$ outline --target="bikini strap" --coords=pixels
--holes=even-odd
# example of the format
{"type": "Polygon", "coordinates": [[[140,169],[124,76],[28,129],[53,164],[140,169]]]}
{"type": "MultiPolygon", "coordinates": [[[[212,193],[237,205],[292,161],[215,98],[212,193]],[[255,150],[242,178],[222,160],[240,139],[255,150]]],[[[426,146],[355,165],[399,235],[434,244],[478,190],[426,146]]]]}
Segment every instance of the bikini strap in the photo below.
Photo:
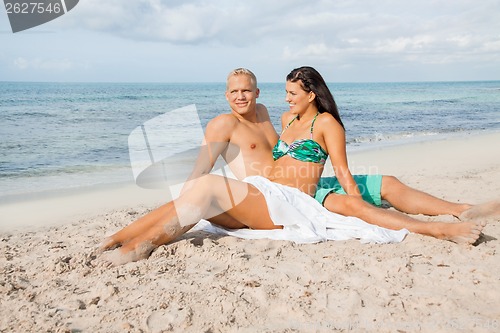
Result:
{"type": "Polygon", "coordinates": [[[310,132],[310,138],[312,141],[313,137],[313,130],[314,124],[319,113],[319,111],[315,116],[312,122],[310,132]]]}
{"type": "Polygon", "coordinates": [[[292,119],[286,126],[282,131],[280,135],[281,136],[286,130],[291,125],[295,119],[297,119],[299,115],[298,115],[292,119]]]}

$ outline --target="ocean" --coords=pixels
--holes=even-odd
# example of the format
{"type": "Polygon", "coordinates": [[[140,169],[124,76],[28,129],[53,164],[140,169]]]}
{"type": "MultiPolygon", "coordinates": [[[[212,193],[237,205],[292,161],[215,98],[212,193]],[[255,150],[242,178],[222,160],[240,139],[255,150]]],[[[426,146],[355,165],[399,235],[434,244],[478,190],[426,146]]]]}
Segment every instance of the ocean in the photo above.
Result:
{"type": "MultiPolygon", "coordinates": [[[[195,104],[202,128],[217,114],[228,112],[228,106],[224,96],[225,83],[50,83],[0,82],[0,203],[7,198],[51,190],[59,190],[130,181],[134,180],[129,155],[128,137],[134,130],[150,120],[174,110],[195,104]]],[[[479,82],[421,82],[399,83],[329,83],[345,125],[348,150],[369,149],[374,146],[398,144],[475,132],[500,131],[500,81],[479,82]]],[[[261,93],[258,101],[268,106],[275,129],[280,130],[280,114],[287,109],[284,83],[259,83],[261,93]]],[[[197,138],[188,133],[174,142],[177,149],[189,148],[197,138]]]]}

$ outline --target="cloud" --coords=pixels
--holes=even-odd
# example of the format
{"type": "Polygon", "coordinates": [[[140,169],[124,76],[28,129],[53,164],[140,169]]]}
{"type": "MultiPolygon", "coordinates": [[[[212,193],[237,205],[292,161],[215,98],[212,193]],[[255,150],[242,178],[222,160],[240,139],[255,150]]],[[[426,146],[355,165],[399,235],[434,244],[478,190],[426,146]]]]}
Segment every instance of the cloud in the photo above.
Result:
{"type": "MultiPolygon", "coordinates": [[[[256,0],[249,2],[226,0],[187,0],[183,1],[165,0],[85,0],[63,17],[53,21],[45,29],[58,32],[52,36],[43,36],[54,45],[65,45],[73,36],[80,47],[59,50],[60,59],[54,60],[48,42],[38,43],[37,56],[43,60],[31,59],[19,60],[15,68],[53,66],[64,68],[76,68],[78,60],[85,59],[96,66],[115,68],[117,62],[147,73],[155,60],[155,73],[160,68],[174,73],[193,61],[200,66],[218,68],[245,65],[269,74],[272,80],[292,66],[306,64],[321,65],[325,68],[348,68],[363,74],[368,69],[379,68],[379,73],[389,66],[396,68],[418,68],[430,64],[456,66],[449,73],[455,73],[466,64],[479,64],[484,67],[498,68],[500,60],[500,22],[498,15],[500,4],[499,0],[456,0],[451,2],[436,0],[410,0],[406,1],[388,0],[318,0],[305,3],[300,0],[256,0]],[[72,59],[64,65],[64,59],[72,59]],[[142,62],[137,59],[149,59],[142,62]]],[[[25,56],[30,51],[22,50],[21,37],[10,43],[19,45],[17,49],[5,50],[7,61],[25,56]]],[[[483,70],[491,77],[499,71],[483,70]]]]}
{"type": "Polygon", "coordinates": [[[487,0],[479,2],[472,0],[460,0],[449,2],[432,0],[410,1],[380,0],[375,3],[371,1],[310,1],[306,7],[302,1],[279,1],[255,0],[251,2],[190,0],[181,2],[170,0],[139,0],[133,1],[111,0],[87,0],[80,3],[77,10],[72,12],[72,25],[79,28],[108,33],[128,39],[179,44],[210,45],[221,45],[237,47],[248,47],[270,42],[296,52],[283,52],[284,57],[290,59],[296,53],[316,58],[322,54],[326,56],[341,51],[348,57],[353,53],[365,53],[371,56],[377,54],[384,55],[397,53],[412,55],[416,53],[442,54],[448,52],[460,52],[465,49],[484,50],[487,43],[492,53],[497,51],[495,44],[499,37],[500,26],[496,14],[500,9],[499,1],[487,0]]]}
{"type": "Polygon", "coordinates": [[[142,0],[127,2],[115,0],[110,0],[103,2],[99,0],[87,0],[81,4],[79,13],[74,14],[73,26],[94,31],[105,32],[125,38],[143,41],[153,41],[175,43],[197,43],[209,41],[224,28],[218,22],[227,22],[227,18],[223,17],[225,12],[210,2],[196,1],[191,1],[180,3],[171,1],[151,0],[142,0]]]}
{"type": "Polygon", "coordinates": [[[340,6],[313,13],[304,13],[296,18],[297,27],[316,32],[309,35],[305,33],[301,36],[295,36],[293,44],[288,43],[282,47],[282,59],[291,60],[306,59],[327,62],[333,62],[339,65],[347,65],[354,60],[365,61],[376,59],[399,62],[416,62],[424,64],[438,64],[497,58],[498,62],[500,22],[494,18],[500,9],[500,4],[496,1],[486,1],[482,3],[471,1],[458,1],[450,4],[438,1],[405,2],[383,1],[377,2],[376,8],[371,8],[366,1],[362,7],[350,1],[340,6]],[[309,37],[306,41],[303,36],[309,37]]]}
{"type": "Polygon", "coordinates": [[[110,33],[125,38],[144,41],[155,41],[159,42],[201,44],[219,43],[235,45],[243,45],[274,33],[282,29],[278,23],[281,14],[284,19],[288,15],[287,10],[295,7],[295,11],[299,11],[301,2],[297,0],[272,2],[261,0],[245,3],[227,0],[219,1],[208,1],[192,0],[183,2],[159,0],[140,0],[128,2],[117,0],[108,0],[104,2],[99,0],[87,0],[79,4],[78,11],[74,12],[71,21],[67,20],[65,24],[83,29],[110,33]]]}
{"type": "Polygon", "coordinates": [[[311,44],[295,49],[289,46],[285,46],[283,53],[283,59],[288,60],[293,60],[291,61],[302,59],[304,58],[325,60],[331,58],[335,53],[335,48],[331,48],[327,47],[325,43],[318,43],[316,44],[311,44]]]}

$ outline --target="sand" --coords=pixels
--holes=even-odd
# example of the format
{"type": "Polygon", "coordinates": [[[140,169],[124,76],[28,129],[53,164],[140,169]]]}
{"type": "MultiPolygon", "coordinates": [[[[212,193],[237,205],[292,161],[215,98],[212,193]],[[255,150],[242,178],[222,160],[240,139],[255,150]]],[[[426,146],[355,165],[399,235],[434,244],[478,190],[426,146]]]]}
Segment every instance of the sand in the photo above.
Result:
{"type": "MultiPolygon", "coordinates": [[[[174,243],[158,248],[149,259],[114,268],[104,268],[93,251],[103,238],[136,219],[161,201],[161,193],[152,194],[147,198],[141,194],[140,204],[130,203],[135,190],[103,189],[100,197],[87,193],[43,198],[43,204],[34,199],[0,206],[1,225],[0,240],[0,332],[356,332],[498,332],[500,328],[500,222],[490,220],[477,246],[464,246],[411,233],[402,243],[385,245],[362,244],[356,240],[299,245],[284,241],[248,240],[212,235],[197,231],[188,233],[174,243]],[[57,204],[75,208],[75,201],[85,205],[84,209],[57,211],[57,204]],[[40,215],[35,207],[43,207],[48,211],[40,215]]],[[[408,184],[448,200],[477,203],[500,198],[500,159],[498,153],[500,132],[478,135],[463,134],[459,137],[350,153],[350,168],[355,172],[378,172],[395,175],[408,184]]],[[[423,220],[456,221],[452,216],[429,217],[415,216],[423,220]]]]}

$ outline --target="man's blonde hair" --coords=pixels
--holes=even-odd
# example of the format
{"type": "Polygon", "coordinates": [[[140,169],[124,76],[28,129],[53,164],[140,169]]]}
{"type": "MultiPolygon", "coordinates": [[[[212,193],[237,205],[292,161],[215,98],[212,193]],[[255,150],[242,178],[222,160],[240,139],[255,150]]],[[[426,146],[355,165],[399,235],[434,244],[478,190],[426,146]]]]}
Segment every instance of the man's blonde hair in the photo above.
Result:
{"type": "Polygon", "coordinates": [[[256,89],[257,87],[257,79],[254,73],[251,71],[245,68],[236,68],[229,73],[227,77],[226,88],[227,90],[228,86],[228,82],[230,78],[230,77],[240,75],[246,75],[250,76],[252,83],[256,89]]]}

